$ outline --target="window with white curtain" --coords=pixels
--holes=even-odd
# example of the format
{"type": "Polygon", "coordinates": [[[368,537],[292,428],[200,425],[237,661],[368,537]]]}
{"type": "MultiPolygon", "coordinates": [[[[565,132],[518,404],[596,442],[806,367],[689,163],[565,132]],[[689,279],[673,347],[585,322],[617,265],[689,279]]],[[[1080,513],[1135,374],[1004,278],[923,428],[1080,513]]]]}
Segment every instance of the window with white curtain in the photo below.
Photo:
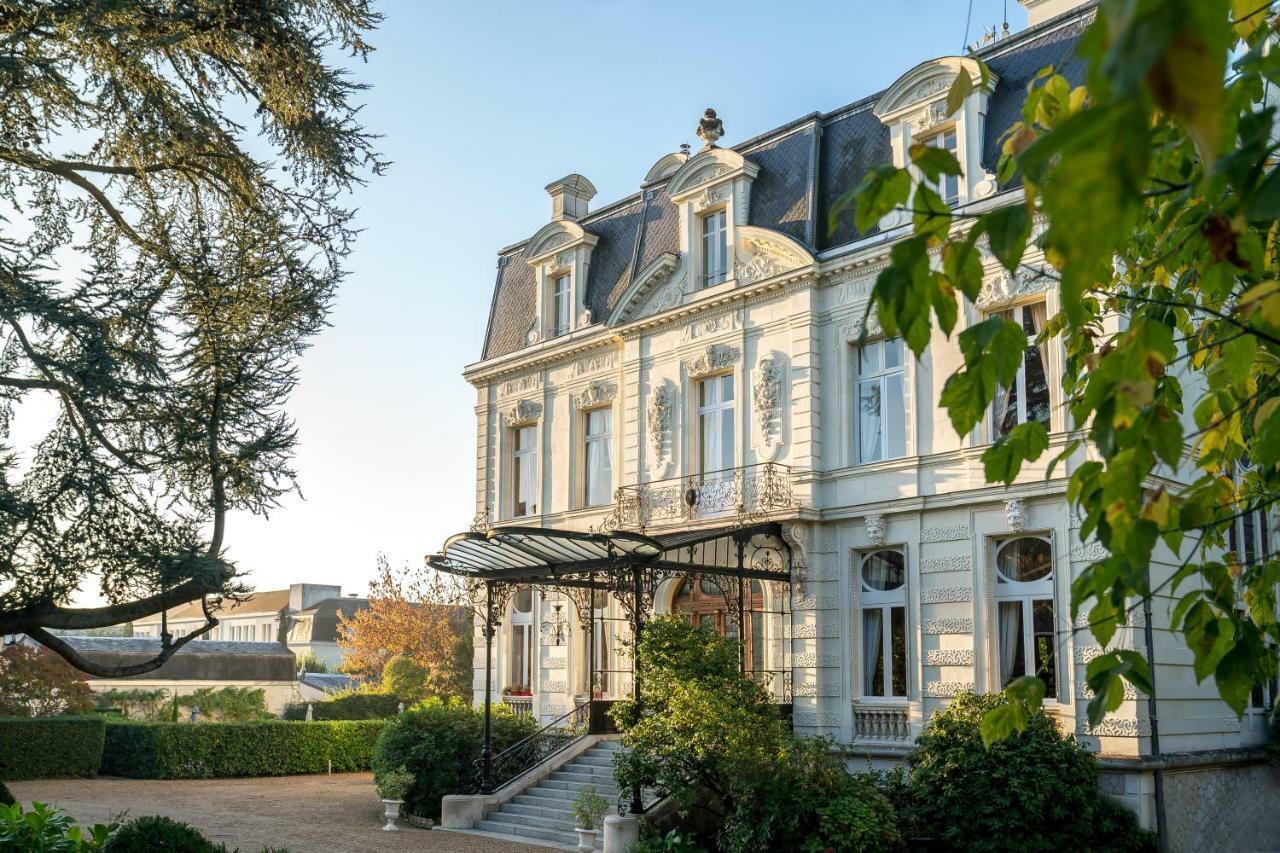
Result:
{"type": "Polygon", "coordinates": [[[996,579],[997,635],[1001,682],[1006,685],[1014,679],[1027,675],[1038,676],[1046,683],[1046,697],[1056,697],[1056,636],[1053,582],[1054,578],[1052,547],[1049,540],[1038,537],[1021,537],[1002,542],[997,546],[995,571],[996,579]]]}
{"type": "MultiPolygon", "coordinates": [[[[928,182],[929,186],[936,191],[943,201],[949,205],[957,204],[959,200],[959,176],[947,174],[940,174],[937,182],[928,182]]],[[[958,155],[956,130],[954,127],[918,141],[922,144],[931,147],[939,148],[948,151],[954,155],[958,155]]]]}
{"type": "Polygon", "coordinates": [[[862,556],[859,566],[860,591],[861,675],[863,697],[907,698],[908,643],[906,621],[906,572],[903,554],[895,550],[880,550],[862,556]]]}
{"type": "Polygon", "coordinates": [[[551,295],[552,323],[549,337],[557,337],[570,332],[572,305],[570,290],[570,276],[566,273],[552,278],[551,295]]]}
{"type": "Polygon", "coordinates": [[[727,220],[725,210],[720,210],[701,217],[702,267],[702,287],[708,287],[722,283],[727,279],[728,265],[727,236],[727,220]]]}
{"type": "Polygon", "coordinates": [[[582,658],[580,666],[579,681],[581,692],[586,693],[588,677],[594,672],[593,698],[602,698],[609,690],[611,662],[609,651],[609,629],[610,621],[606,617],[608,598],[607,593],[601,590],[592,592],[594,629],[588,628],[582,631],[582,658]],[[588,655],[593,659],[588,666],[588,655]],[[592,637],[594,637],[594,650],[592,646],[592,637]]]}
{"type": "Polygon", "coordinates": [[[698,452],[699,472],[703,475],[735,467],[734,430],[734,378],[731,374],[708,378],[699,382],[697,411],[698,427],[698,452]]]}
{"type": "Polygon", "coordinates": [[[537,510],[536,466],[536,427],[526,426],[512,429],[512,515],[518,517],[536,514],[537,510]]]}
{"type": "Polygon", "coordinates": [[[612,432],[611,428],[612,411],[609,407],[587,411],[584,416],[584,505],[589,506],[598,506],[610,502],[613,487],[612,472],[612,432]]]}
{"type": "Polygon", "coordinates": [[[534,649],[532,641],[532,588],[525,587],[516,591],[512,602],[511,633],[512,639],[510,665],[508,677],[508,689],[514,692],[530,693],[532,684],[534,649]]]}
{"type": "Polygon", "coordinates": [[[1050,393],[1047,372],[1047,344],[1036,345],[1035,340],[1046,324],[1047,310],[1044,301],[1015,307],[992,315],[1018,323],[1027,335],[1028,345],[1013,385],[1007,388],[998,388],[993,403],[991,425],[992,439],[1003,436],[1019,424],[1035,421],[1048,425],[1050,418],[1050,393]]]}
{"type": "Polygon", "coordinates": [[[857,447],[857,462],[864,463],[903,457],[906,452],[906,426],[903,365],[904,351],[902,338],[869,342],[858,350],[856,390],[856,418],[855,439],[857,447]]]}

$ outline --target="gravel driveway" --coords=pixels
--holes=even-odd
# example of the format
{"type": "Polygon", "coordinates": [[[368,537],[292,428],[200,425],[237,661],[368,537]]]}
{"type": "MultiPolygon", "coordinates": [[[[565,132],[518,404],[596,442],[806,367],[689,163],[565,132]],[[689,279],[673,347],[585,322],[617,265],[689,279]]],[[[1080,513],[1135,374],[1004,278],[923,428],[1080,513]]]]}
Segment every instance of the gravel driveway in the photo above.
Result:
{"type": "Polygon", "coordinates": [[[59,806],[81,823],[108,822],[123,815],[130,817],[160,814],[190,823],[211,839],[248,853],[256,853],[265,845],[284,847],[294,853],[321,851],[348,853],[415,851],[422,853],[546,853],[544,848],[442,831],[429,831],[405,825],[401,832],[382,832],[382,810],[369,773],[264,778],[161,781],[111,778],[48,780],[8,783],[13,795],[25,804],[35,800],[59,806]]]}

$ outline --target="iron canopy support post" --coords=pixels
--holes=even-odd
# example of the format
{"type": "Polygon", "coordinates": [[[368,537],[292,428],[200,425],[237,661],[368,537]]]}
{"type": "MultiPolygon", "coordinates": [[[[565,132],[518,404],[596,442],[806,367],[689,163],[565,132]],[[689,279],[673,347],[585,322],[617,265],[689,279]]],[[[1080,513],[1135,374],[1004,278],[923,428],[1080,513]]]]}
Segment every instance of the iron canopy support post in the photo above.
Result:
{"type": "Polygon", "coordinates": [[[482,772],[480,794],[492,794],[492,766],[491,719],[492,655],[492,640],[494,635],[493,604],[493,581],[486,581],[485,624],[485,649],[486,653],[483,733],[481,757],[482,761],[482,772]]]}
{"type": "MultiPolygon", "coordinates": [[[[633,648],[632,661],[633,675],[632,680],[633,698],[638,710],[640,702],[640,691],[638,665],[638,657],[640,636],[643,628],[643,589],[642,566],[638,563],[632,562],[633,626],[633,648]]],[[[642,794],[639,784],[633,786],[631,793],[632,799],[630,810],[632,814],[641,814],[644,810],[642,794]]]]}

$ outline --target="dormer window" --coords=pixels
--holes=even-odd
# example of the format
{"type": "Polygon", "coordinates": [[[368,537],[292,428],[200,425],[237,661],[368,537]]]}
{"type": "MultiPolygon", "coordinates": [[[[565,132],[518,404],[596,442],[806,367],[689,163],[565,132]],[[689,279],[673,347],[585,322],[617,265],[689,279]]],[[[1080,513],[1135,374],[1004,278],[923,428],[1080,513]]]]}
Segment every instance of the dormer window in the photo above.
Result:
{"type": "Polygon", "coordinates": [[[728,235],[726,211],[722,209],[702,216],[700,221],[701,233],[702,266],[701,275],[702,287],[709,287],[722,283],[728,279],[728,235]]]}
{"type": "MultiPolygon", "coordinates": [[[[947,205],[956,205],[959,201],[961,176],[946,174],[940,174],[937,182],[931,182],[931,186],[947,205]]],[[[953,127],[941,132],[919,139],[918,142],[926,146],[943,149],[957,156],[957,130],[953,127]]]]}
{"type": "Polygon", "coordinates": [[[549,337],[558,337],[570,332],[573,309],[572,298],[570,286],[570,275],[566,273],[552,277],[551,294],[551,318],[552,322],[549,333],[549,337]]]}

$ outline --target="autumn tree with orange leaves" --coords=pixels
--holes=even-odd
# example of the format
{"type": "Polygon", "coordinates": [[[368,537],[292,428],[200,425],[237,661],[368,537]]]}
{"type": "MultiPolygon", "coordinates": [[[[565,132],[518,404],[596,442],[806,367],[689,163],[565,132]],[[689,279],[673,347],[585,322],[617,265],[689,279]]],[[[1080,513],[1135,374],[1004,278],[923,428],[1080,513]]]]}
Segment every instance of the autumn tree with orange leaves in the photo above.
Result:
{"type": "Polygon", "coordinates": [[[424,567],[415,571],[406,566],[397,572],[384,555],[379,555],[377,577],[370,584],[370,606],[349,617],[341,616],[340,631],[346,654],[340,668],[345,672],[375,678],[380,677],[384,666],[394,656],[404,656],[425,668],[425,681],[421,694],[429,696],[464,696],[470,693],[473,646],[469,611],[453,603],[458,597],[447,579],[424,567]]]}

